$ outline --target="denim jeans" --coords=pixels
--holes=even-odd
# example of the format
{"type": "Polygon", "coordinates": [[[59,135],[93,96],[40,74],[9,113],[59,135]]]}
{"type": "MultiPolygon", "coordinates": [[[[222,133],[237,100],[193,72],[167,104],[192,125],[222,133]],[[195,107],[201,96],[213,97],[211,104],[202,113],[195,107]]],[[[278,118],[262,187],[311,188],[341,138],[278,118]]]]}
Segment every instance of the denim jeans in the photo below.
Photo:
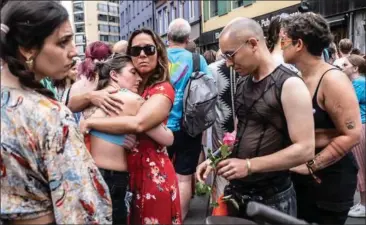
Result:
{"type": "MultiPolygon", "coordinates": [[[[247,203],[251,201],[259,202],[291,216],[296,217],[297,213],[296,193],[292,184],[284,190],[272,195],[273,196],[250,195],[246,194],[241,196],[241,198],[245,197],[247,203]]],[[[232,204],[228,204],[229,216],[234,216],[247,219],[251,219],[246,214],[246,204],[239,203],[239,210],[236,209],[232,204]]],[[[225,193],[225,195],[232,194],[230,193],[225,193]]],[[[237,202],[241,201],[236,198],[237,202]]]]}
{"type": "Polygon", "coordinates": [[[129,173],[127,172],[114,171],[103,169],[99,169],[104,179],[108,186],[111,195],[113,211],[112,212],[113,224],[120,224],[124,225],[127,224],[127,220],[129,211],[129,206],[130,202],[129,198],[131,197],[128,191],[129,183],[129,173]]]}

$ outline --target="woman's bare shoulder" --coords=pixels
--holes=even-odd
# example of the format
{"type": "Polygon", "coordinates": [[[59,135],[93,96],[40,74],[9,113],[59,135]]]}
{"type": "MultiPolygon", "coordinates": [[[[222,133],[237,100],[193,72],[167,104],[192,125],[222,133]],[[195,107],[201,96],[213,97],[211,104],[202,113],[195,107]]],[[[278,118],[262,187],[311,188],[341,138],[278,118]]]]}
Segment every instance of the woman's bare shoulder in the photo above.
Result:
{"type": "Polygon", "coordinates": [[[136,93],[133,92],[126,89],[121,89],[120,91],[114,94],[115,95],[119,98],[125,103],[123,104],[129,103],[144,102],[144,100],[141,96],[136,93]]]}

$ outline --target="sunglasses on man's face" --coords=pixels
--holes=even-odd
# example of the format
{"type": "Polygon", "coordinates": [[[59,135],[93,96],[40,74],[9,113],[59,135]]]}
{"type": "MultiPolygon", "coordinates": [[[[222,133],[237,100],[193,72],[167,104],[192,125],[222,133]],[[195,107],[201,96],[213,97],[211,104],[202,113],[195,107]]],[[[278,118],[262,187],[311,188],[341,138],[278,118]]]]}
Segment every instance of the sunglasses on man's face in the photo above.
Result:
{"type": "Polygon", "coordinates": [[[135,46],[131,47],[130,54],[131,56],[136,57],[140,55],[142,50],[144,51],[144,52],[147,56],[151,56],[155,54],[156,52],[156,47],[153,45],[147,45],[143,46],[135,46]]]}

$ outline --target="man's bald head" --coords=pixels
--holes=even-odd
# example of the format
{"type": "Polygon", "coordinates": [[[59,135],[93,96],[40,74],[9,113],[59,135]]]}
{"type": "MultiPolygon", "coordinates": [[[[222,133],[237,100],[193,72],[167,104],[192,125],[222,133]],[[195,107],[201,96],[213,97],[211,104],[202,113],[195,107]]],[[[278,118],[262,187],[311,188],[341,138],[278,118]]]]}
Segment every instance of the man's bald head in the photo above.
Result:
{"type": "Polygon", "coordinates": [[[259,24],[255,21],[249,18],[241,17],[234,19],[227,24],[224,28],[220,35],[220,39],[222,37],[227,37],[229,36],[235,39],[243,40],[248,38],[251,37],[255,37],[259,40],[264,40],[264,35],[263,30],[259,24]]]}
{"type": "Polygon", "coordinates": [[[128,42],[124,40],[121,40],[114,44],[113,49],[112,48],[113,53],[119,53],[126,54],[127,50],[128,42]]]}

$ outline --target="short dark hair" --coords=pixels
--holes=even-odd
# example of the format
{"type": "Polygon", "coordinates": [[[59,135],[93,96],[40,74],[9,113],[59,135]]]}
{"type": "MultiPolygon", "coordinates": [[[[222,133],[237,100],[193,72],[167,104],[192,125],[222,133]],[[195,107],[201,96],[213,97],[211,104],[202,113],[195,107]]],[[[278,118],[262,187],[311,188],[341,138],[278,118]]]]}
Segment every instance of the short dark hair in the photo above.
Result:
{"type": "Polygon", "coordinates": [[[352,40],[344,38],[346,39],[341,39],[339,43],[339,46],[338,46],[341,53],[346,54],[350,54],[352,50],[353,46],[352,40]]]}
{"type": "Polygon", "coordinates": [[[3,24],[9,28],[8,32],[1,31],[1,59],[8,64],[9,70],[11,73],[19,78],[19,82],[24,86],[34,90],[46,96],[54,98],[52,92],[45,88],[43,86],[40,82],[35,80],[35,74],[27,68],[24,57],[22,57],[19,51],[19,46],[28,49],[35,48],[39,50],[43,47],[45,39],[50,36],[53,32],[65,22],[68,21],[68,14],[66,10],[62,5],[55,1],[34,1],[30,2],[26,1],[9,1],[1,8],[1,24],[3,24]]]}
{"type": "Polygon", "coordinates": [[[361,50],[357,48],[353,48],[351,52],[351,54],[360,55],[362,55],[361,50]]]}
{"type": "Polygon", "coordinates": [[[321,56],[324,49],[329,46],[333,39],[329,26],[327,22],[321,15],[310,12],[307,13],[299,14],[290,17],[284,22],[284,27],[287,33],[288,37],[295,41],[301,39],[306,47],[309,53],[315,56],[321,56]]]}

